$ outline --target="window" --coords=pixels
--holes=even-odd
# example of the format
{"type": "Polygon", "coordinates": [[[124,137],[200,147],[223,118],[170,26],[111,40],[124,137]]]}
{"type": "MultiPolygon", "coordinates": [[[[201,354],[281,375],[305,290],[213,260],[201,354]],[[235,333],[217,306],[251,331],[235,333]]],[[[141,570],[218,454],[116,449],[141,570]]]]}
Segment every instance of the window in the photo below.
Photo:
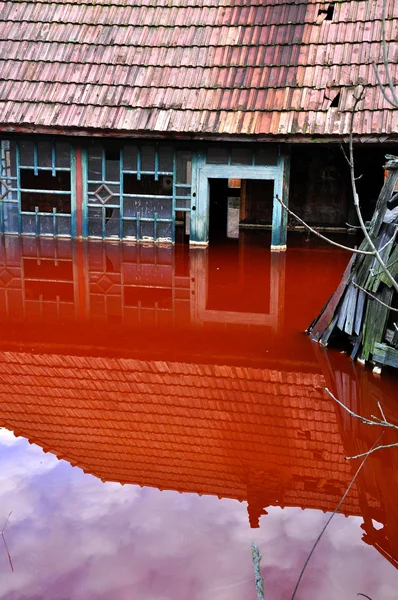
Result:
{"type": "Polygon", "coordinates": [[[70,193],[71,187],[70,172],[62,171],[57,171],[53,175],[51,171],[39,170],[35,175],[34,170],[21,168],[20,173],[21,201],[21,210],[25,212],[35,212],[36,208],[41,212],[53,213],[54,208],[57,213],[71,214],[71,197],[70,193]],[[62,195],[56,193],[61,191],[69,193],[62,195]]]}
{"type": "Polygon", "coordinates": [[[32,138],[27,140],[8,141],[4,139],[1,143],[0,189],[0,232],[25,234],[63,235],[72,236],[71,204],[72,200],[70,147],[69,143],[50,140],[36,141],[32,138]]]}
{"type": "Polygon", "coordinates": [[[136,144],[132,143],[118,146],[94,146],[89,150],[88,163],[88,217],[87,232],[90,237],[115,237],[142,240],[172,241],[176,209],[179,201],[179,194],[184,197],[184,209],[186,209],[186,194],[189,193],[189,210],[190,206],[191,153],[176,151],[173,147],[159,144],[136,144]],[[182,180],[176,182],[176,175],[182,180]]]}

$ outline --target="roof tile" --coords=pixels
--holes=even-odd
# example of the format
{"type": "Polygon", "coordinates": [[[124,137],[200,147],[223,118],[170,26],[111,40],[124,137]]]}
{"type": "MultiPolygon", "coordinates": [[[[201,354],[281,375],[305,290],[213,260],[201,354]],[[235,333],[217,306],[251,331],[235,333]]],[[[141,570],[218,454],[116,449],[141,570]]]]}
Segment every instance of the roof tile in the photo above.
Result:
{"type": "MultiPolygon", "coordinates": [[[[335,4],[333,20],[316,24],[318,13],[325,4],[303,0],[292,1],[271,0],[265,5],[257,0],[242,1],[184,0],[160,1],[140,0],[133,5],[123,0],[109,0],[73,2],[69,0],[40,1],[0,1],[0,126],[33,124],[51,128],[106,129],[188,133],[289,135],[294,134],[343,135],[348,133],[353,87],[359,83],[370,87],[359,110],[363,115],[355,119],[355,134],[379,134],[394,131],[391,107],[381,98],[371,64],[373,60],[381,64],[381,21],[382,1],[351,0],[335,4]],[[338,116],[324,99],[326,87],[343,88],[338,116]]],[[[391,58],[397,53],[398,23],[398,2],[387,0],[386,34],[391,58]]],[[[392,60],[392,77],[397,75],[396,61],[392,60]]]]}

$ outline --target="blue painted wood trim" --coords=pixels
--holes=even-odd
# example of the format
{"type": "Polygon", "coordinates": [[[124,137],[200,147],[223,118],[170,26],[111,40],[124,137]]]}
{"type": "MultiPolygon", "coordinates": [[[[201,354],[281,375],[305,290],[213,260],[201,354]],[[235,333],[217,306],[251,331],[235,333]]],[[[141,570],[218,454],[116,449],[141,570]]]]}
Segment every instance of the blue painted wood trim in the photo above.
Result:
{"type": "MultiPolygon", "coordinates": [[[[284,163],[283,186],[283,201],[286,206],[290,205],[289,204],[290,174],[290,167],[291,163],[290,148],[285,150],[284,163]]],[[[282,210],[281,242],[282,247],[287,245],[287,234],[288,214],[286,210],[282,210]]]]}
{"type": "Polygon", "coordinates": [[[33,153],[34,171],[34,175],[37,176],[38,174],[38,143],[36,142],[34,142],[33,147],[33,153]]]}
{"type": "Polygon", "coordinates": [[[159,179],[159,148],[158,143],[155,147],[155,168],[154,177],[155,181],[158,181],[159,179]]]}
{"type": "Polygon", "coordinates": [[[76,238],[76,231],[77,233],[76,224],[76,150],[74,146],[71,146],[70,154],[71,174],[71,236],[76,238]]]}
{"type": "Polygon", "coordinates": [[[4,233],[5,229],[5,225],[4,224],[5,220],[4,213],[4,202],[2,201],[0,201],[0,233],[4,233]]]}
{"type": "Polygon", "coordinates": [[[193,153],[192,158],[191,192],[191,208],[190,231],[190,242],[196,243],[201,241],[200,237],[199,216],[199,208],[201,205],[199,181],[201,169],[204,165],[206,156],[205,153],[193,153]]]}
{"type": "Polygon", "coordinates": [[[82,194],[83,198],[82,209],[82,232],[83,238],[88,238],[88,154],[87,149],[81,148],[82,172],[82,194]]]}
{"type": "Polygon", "coordinates": [[[21,192],[20,169],[20,145],[18,141],[16,143],[16,168],[17,184],[16,182],[17,188],[18,210],[18,234],[22,234],[22,225],[21,202],[21,192]]]}
{"type": "Polygon", "coordinates": [[[223,165],[205,164],[205,154],[197,154],[193,163],[192,202],[194,199],[193,195],[196,191],[197,196],[195,200],[196,211],[191,211],[191,243],[208,244],[209,236],[209,178],[233,178],[263,180],[274,180],[273,218],[272,237],[272,245],[279,248],[281,244],[282,216],[281,206],[276,199],[276,194],[282,199],[283,187],[284,157],[280,155],[277,166],[230,165],[223,165]]]}
{"type": "Polygon", "coordinates": [[[141,180],[141,146],[138,145],[137,148],[137,180],[141,180]]]}
{"type": "Polygon", "coordinates": [[[121,147],[120,151],[119,178],[119,186],[120,184],[119,197],[120,208],[119,215],[119,238],[123,240],[124,232],[124,186],[123,188],[124,178],[123,172],[124,166],[124,147],[121,147]]]}
{"type": "Polygon", "coordinates": [[[52,172],[52,176],[55,177],[56,175],[56,147],[54,142],[52,142],[51,153],[52,166],[51,168],[52,172]]]}
{"type": "Polygon", "coordinates": [[[39,213],[39,209],[36,205],[35,210],[35,235],[38,236],[40,235],[40,230],[39,213]]]}
{"type": "Polygon", "coordinates": [[[280,249],[282,245],[282,225],[283,221],[282,212],[282,208],[277,198],[283,199],[283,183],[284,161],[283,155],[278,157],[278,167],[277,165],[278,173],[274,181],[273,215],[272,216],[272,226],[271,249],[280,249]]]}
{"type": "Polygon", "coordinates": [[[52,221],[53,225],[53,233],[54,237],[57,237],[58,233],[58,225],[56,209],[54,206],[52,213],[53,215],[52,221]]]}
{"type": "Polygon", "coordinates": [[[173,172],[172,195],[172,230],[171,234],[173,244],[175,241],[175,228],[176,214],[175,216],[176,208],[176,196],[177,192],[176,188],[177,174],[177,151],[175,147],[173,150],[173,172]]]}

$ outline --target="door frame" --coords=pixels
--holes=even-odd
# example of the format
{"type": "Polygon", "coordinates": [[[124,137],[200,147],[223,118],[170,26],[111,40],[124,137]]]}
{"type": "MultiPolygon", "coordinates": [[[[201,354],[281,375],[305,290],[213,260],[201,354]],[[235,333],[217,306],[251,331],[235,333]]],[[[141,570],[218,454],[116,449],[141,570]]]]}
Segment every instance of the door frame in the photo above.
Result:
{"type": "Polygon", "coordinates": [[[289,159],[287,155],[278,157],[277,166],[257,166],[205,164],[205,155],[197,155],[193,165],[191,209],[191,221],[190,244],[207,246],[209,241],[210,195],[209,179],[237,179],[270,180],[274,181],[274,192],[272,218],[272,233],[271,250],[281,251],[286,249],[287,215],[277,198],[281,198],[287,206],[288,198],[288,175],[289,159]]]}

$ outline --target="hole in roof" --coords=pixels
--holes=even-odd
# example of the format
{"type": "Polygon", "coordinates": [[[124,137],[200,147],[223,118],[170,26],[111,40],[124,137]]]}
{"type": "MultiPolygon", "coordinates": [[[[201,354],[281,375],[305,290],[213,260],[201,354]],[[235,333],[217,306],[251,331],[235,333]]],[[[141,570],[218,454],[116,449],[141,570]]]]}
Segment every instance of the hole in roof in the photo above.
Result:
{"type": "Polygon", "coordinates": [[[317,22],[320,23],[324,21],[331,21],[333,20],[335,3],[331,3],[326,7],[328,8],[320,9],[319,8],[317,22]]]}
{"type": "Polygon", "coordinates": [[[338,108],[339,106],[340,99],[341,95],[339,91],[332,100],[330,106],[332,108],[338,108]]]}
{"type": "Polygon", "coordinates": [[[334,11],[334,7],[335,7],[334,3],[330,3],[326,11],[326,15],[325,20],[331,21],[333,19],[334,11]]]}

